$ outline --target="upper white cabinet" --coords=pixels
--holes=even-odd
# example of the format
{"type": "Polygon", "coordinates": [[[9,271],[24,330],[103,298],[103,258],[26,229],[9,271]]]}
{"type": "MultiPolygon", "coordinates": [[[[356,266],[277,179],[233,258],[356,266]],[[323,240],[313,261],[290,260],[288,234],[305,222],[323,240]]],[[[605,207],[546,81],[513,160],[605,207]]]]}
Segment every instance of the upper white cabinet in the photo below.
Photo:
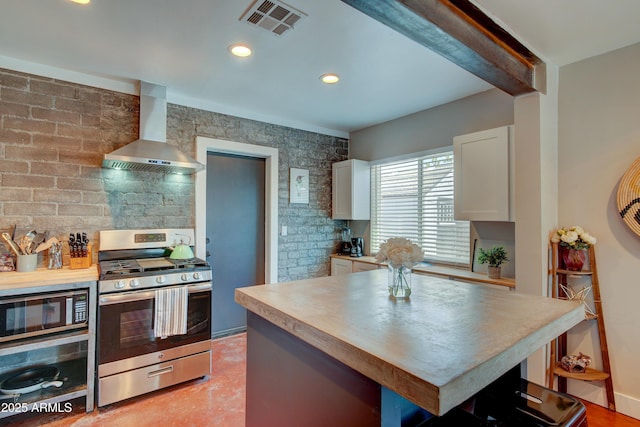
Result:
{"type": "Polygon", "coordinates": [[[457,220],[495,221],[515,221],[514,174],[514,163],[513,126],[506,126],[475,133],[454,137],[454,215],[457,220]]]}
{"type": "Polygon", "coordinates": [[[332,219],[355,220],[370,220],[370,170],[369,163],[365,161],[352,159],[347,161],[337,162],[332,165],[333,169],[332,194],[332,219]]]}

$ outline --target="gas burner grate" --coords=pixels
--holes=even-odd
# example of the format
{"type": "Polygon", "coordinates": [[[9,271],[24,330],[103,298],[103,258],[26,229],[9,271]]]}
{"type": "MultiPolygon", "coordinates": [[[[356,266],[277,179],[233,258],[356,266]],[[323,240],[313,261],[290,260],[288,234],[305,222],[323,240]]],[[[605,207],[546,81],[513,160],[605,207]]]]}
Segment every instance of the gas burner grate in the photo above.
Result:
{"type": "Polygon", "coordinates": [[[175,266],[175,268],[188,268],[205,267],[209,266],[207,262],[198,258],[191,258],[189,259],[169,259],[175,266]]]}
{"type": "Polygon", "coordinates": [[[149,275],[191,270],[201,270],[209,268],[209,264],[204,260],[198,258],[184,259],[173,259],[166,257],[154,257],[152,258],[122,259],[105,261],[100,261],[100,276],[101,280],[105,280],[109,278],[116,278],[129,277],[137,275],[149,275]]]}
{"type": "Polygon", "coordinates": [[[102,275],[109,275],[113,274],[117,275],[124,274],[138,273],[143,271],[143,269],[136,260],[128,260],[105,261],[100,262],[100,270],[102,275]]]}

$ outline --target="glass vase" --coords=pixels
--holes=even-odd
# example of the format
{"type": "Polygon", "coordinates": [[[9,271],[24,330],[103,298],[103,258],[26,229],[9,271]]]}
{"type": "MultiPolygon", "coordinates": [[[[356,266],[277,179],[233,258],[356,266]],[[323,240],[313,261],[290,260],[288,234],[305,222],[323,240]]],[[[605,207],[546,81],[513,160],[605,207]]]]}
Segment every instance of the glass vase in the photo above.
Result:
{"type": "Polygon", "coordinates": [[[389,295],[396,298],[406,298],[410,296],[411,292],[411,269],[404,266],[396,267],[388,266],[388,285],[389,295]]]}
{"type": "Polygon", "coordinates": [[[566,269],[570,271],[581,271],[583,267],[586,257],[586,251],[582,249],[578,250],[564,247],[562,251],[562,258],[566,269]]]}

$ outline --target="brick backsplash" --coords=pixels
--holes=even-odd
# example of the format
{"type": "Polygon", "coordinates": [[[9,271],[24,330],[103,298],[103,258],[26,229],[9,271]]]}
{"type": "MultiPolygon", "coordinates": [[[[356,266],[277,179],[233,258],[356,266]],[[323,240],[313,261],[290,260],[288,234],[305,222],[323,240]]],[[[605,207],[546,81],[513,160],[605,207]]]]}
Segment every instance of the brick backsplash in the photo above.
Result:
{"type": "MultiPolygon", "coordinates": [[[[0,68],[0,229],[17,224],[19,231],[34,228],[39,231],[49,230],[51,236],[65,239],[69,232],[85,231],[97,242],[99,229],[193,227],[195,223],[195,177],[132,171],[118,171],[100,168],[103,155],[138,138],[139,97],[0,68]]],[[[279,236],[279,281],[329,275],[329,254],[336,250],[344,221],[331,221],[331,163],[348,158],[348,140],[339,138],[177,105],[168,104],[167,142],[194,156],[196,135],[279,148],[279,223],[288,226],[288,236],[279,236]],[[289,167],[310,169],[310,201],[308,205],[290,205],[288,199],[289,167]]]]}

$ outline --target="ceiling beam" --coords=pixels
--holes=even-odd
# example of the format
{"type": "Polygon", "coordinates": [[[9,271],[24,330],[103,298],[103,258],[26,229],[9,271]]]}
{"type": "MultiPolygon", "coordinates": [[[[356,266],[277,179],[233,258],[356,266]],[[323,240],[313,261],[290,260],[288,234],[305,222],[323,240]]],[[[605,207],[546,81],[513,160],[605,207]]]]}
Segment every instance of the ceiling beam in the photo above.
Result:
{"type": "Polygon", "coordinates": [[[468,0],[341,0],[344,2],[448,59],[457,65],[508,93],[515,96],[535,91],[546,92],[546,66],[544,62],[468,0]]]}

